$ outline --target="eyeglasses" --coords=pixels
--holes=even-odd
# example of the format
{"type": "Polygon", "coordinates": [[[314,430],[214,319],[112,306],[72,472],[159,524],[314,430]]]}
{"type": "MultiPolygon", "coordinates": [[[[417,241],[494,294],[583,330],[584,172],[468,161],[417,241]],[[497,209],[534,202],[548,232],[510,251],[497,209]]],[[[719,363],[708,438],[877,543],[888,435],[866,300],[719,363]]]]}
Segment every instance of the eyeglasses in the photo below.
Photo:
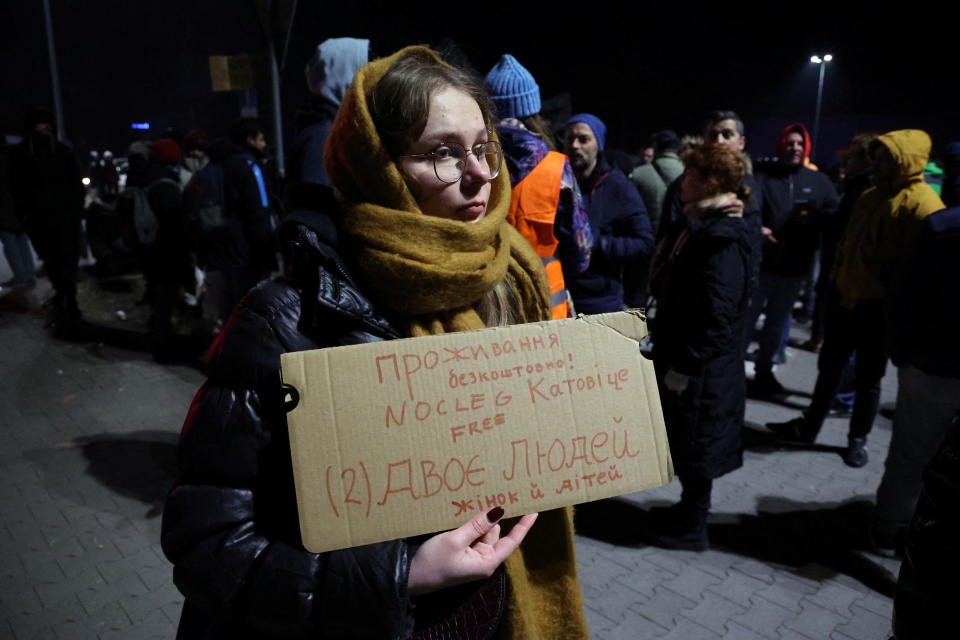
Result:
{"type": "Polygon", "coordinates": [[[436,176],[442,182],[450,184],[455,183],[461,179],[467,162],[468,155],[472,153],[483,168],[487,169],[491,181],[498,176],[501,169],[503,153],[500,143],[492,140],[484,143],[479,143],[468,150],[463,146],[454,142],[446,142],[429,152],[417,154],[410,154],[398,156],[422,159],[428,158],[432,159],[436,176]]]}

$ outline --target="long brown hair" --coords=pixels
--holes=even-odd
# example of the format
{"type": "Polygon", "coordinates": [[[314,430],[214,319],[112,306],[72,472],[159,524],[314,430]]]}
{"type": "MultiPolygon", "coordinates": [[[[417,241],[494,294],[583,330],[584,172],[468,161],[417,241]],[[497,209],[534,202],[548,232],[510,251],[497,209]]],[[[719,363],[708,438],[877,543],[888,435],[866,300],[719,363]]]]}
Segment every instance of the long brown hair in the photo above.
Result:
{"type": "Polygon", "coordinates": [[[492,111],[489,98],[481,82],[463,70],[442,63],[425,51],[415,50],[403,56],[386,72],[373,89],[368,99],[370,114],[380,136],[391,156],[395,157],[403,153],[423,132],[428,118],[431,97],[438,91],[447,88],[452,88],[462,91],[472,97],[478,105],[487,128],[492,129],[492,111]]]}
{"type": "Polygon", "coordinates": [[[520,120],[527,129],[539,138],[546,144],[550,151],[557,151],[557,144],[549,122],[540,113],[520,118],[520,120]]]}

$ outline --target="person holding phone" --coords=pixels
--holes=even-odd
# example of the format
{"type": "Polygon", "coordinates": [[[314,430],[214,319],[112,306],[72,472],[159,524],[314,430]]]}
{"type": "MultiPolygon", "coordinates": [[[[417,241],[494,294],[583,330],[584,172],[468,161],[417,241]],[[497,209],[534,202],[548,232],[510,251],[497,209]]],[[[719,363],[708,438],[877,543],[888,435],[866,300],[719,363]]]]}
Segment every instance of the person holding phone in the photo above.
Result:
{"type": "Polygon", "coordinates": [[[757,171],[763,196],[762,222],[763,246],[758,288],[751,301],[749,317],[753,325],[762,313],[766,316],[759,336],[754,378],[748,385],[749,394],[760,399],[772,398],[785,391],[773,374],[773,360],[780,343],[786,323],[814,258],[824,220],[838,209],[839,197],[829,177],[808,167],[812,147],[809,134],[802,124],[795,122],[784,129],[777,145],[778,162],[758,165],[757,171]]]}

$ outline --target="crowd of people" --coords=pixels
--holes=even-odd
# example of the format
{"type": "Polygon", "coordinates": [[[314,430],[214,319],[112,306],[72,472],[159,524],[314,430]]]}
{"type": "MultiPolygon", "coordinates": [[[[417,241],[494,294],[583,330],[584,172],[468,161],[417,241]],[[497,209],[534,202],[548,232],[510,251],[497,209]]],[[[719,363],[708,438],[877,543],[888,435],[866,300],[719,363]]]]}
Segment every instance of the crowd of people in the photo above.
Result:
{"type": "MultiPolygon", "coordinates": [[[[622,171],[623,154],[608,153],[607,125],[597,114],[580,113],[556,123],[544,117],[536,78],[515,57],[505,54],[484,78],[449,63],[429,48],[411,47],[372,62],[368,40],[338,37],[321,43],[305,70],[312,101],[299,112],[287,183],[280,188],[263,127],[250,118],[235,122],[229,141],[212,141],[199,128],[130,147],[122,189],[111,157],[95,158],[89,171],[100,201],[128,222],[118,235],[133,249],[145,280],[155,349],[165,351],[177,305],[198,305],[217,339],[205,357],[208,380],[195,398],[181,436],[181,474],[165,508],[162,541],[186,600],[178,637],[582,638],[587,636],[573,553],[572,510],[561,509],[502,522],[503,509],[488,510],[454,531],[319,554],[305,552],[300,541],[278,365],[283,352],[451,332],[644,307],[649,315],[654,360],[671,452],[682,490],[678,504],[653,510],[652,545],[700,551],[710,547],[707,523],[714,480],[741,466],[746,397],[775,400],[790,392],[776,379],[798,304],[812,316],[811,348],[820,352],[811,405],[799,418],[766,426],[782,442],[814,443],[846,380],[854,398],[844,463],[862,468],[889,357],[899,369],[899,394],[892,439],[869,538],[876,551],[894,556],[912,543],[907,527],[921,493],[923,469],[943,442],[960,407],[960,342],[951,329],[960,316],[956,243],[960,221],[957,166],[934,171],[930,136],[917,129],[855,135],[837,173],[819,170],[811,161],[811,139],[803,123],[788,124],[775,142],[776,158],[754,163],[746,152],[746,125],[734,110],[713,111],[692,140],[659,130],[644,153],[622,171]]],[[[29,237],[53,285],[52,324],[66,335],[80,317],[76,289],[84,195],[79,166],[68,148],[55,140],[53,116],[35,109],[28,114],[23,142],[3,149],[3,245],[15,277],[3,286],[28,286],[36,278],[29,237]]]]}

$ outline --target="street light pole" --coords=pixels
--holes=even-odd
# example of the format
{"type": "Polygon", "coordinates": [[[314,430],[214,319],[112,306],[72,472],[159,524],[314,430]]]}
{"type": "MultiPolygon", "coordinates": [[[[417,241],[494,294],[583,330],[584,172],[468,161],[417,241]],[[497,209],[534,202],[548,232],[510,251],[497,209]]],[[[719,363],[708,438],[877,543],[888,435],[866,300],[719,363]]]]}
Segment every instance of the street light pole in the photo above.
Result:
{"type": "Polygon", "coordinates": [[[66,139],[61,97],[57,62],[53,34],[51,14],[49,4],[49,0],[44,0],[43,4],[44,8],[47,40],[50,63],[52,85],[54,102],[55,116],[57,122],[56,131],[57,139],[62,142],[66,139]]]}
{"type": "Polygon", "coordinates": [[[815,55],[811,57],[811,62],[819,65],[819,75],[813,135],[812,146],[814,150],[818,150],[817,143],[818,139],[822,100],[822,96],[826,67],[833,58],[831,54],[827,54],[822,57],[815,55]]]}

